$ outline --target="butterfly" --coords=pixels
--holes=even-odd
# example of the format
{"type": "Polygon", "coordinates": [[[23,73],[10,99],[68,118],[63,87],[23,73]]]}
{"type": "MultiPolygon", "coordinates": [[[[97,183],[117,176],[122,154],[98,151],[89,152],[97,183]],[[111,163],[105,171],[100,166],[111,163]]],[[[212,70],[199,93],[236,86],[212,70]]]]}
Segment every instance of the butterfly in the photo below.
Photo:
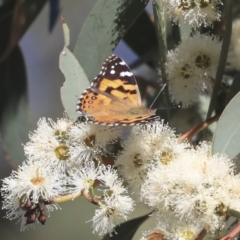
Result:
{"type": "Polygon", "coordinates": [[[123,59],[115,55],[112,55],[105,60],[97,77],[92,81],[91,86],[84,91],[78,100],[77,107],[77,111],[81,113],[85,117],[88,122],[104,125],[114,126],[121,125],[125,126],[128,125],[137,125],[146,124],[160,119],[155,113],[155,110],[146,108],[147,107],[142,106],[141,97],[137,83],[131,71],[123,59]]]}

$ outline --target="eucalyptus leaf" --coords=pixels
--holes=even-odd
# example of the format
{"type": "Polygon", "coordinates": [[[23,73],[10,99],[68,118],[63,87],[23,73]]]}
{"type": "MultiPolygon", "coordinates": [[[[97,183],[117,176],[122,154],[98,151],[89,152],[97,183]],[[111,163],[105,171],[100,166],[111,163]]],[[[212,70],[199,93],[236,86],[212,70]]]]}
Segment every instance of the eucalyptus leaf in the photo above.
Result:
{"type": "Polygon", "coordinates": [[[6,61],[0,65],[0,74],[1,78],[0,85],[0,124],[1,136],[4,148],[7,153],[16,164],[19,164],[25,159],[22,144],[26,142],[28,138],[29,124],[29,109],[27,91],[27,82],[24,63],[23,57],[19,47],[16,47],[9,56],[6,61]]]}
{"type": "Polygon", "coordinates": [[[89,86],[89,81],[84,71],[80,65],[76,58],[73,54],[68,48],[69,42],[70,41],[69,30],[66,24],[62,18],[63,23],[64,41],[65,39],[64,48],[60,54],[59,61],[59,67],[65,77],[65,81],[61,89],[61,99],[65,110],[69,118],[74,121],[79,117],[79,113],[76,112],[76,108],[78,99],[80,93],[89,86]]]}
{"type": "MultiPolygon", "coordinates": [[[[159,50],[160,65],[161,73],[161,78],[163,83],[166,84],[165,89],[164,87],[165,98],[167,109],[169,108],[170,104],[170,99],[167,82],[167,76],[165,67],[167,51],[167,40],[166,25],[165,14],[164,10],[163,3],[159,2],[155,1],[157,2],[153,2],[154,21],[158,40],[159,50]]],[[[168,115],[168,121],[170,117],[170,115],[169,110],[167,111],[168,115]]]]}
{"type": "Polygon", "coordinates": [[[158,2],[153,2],[154,21],[157,35],[159,47],[159,54],[161,66],[162,77],[164,81],[165,83],[166,81],[166,75],[165,66],[167,50],[167,41],[166,24],[164,8],[162,3],[158,2]]]}
{"type": "MultiPolygon", "coordinates": [[[[113,1],[105,0],[99,0],[94,7],[90,13],[83,26],[78,38],[74,52],[75,56],[76,56],[87,75],[89,79],[93,79],[97,75],[100,70],[103,61],[111,54],[113,50],[129,28],[144,9],[148,1],[130,0],[113,1]]],[[[85,88],[81,87],[82,92],[85,88]]]]}
{"type": "Polygon", "coordinates": [[[113,236],[105,235],[103,239],[101,240],[132,240],[132,239],[136,232],[143,222],[147,220],[149,218],[149,214],[146,214],[146,215],[130,220],[120,225],[115,228],[116,234],[113,234],[113,236]]]}
{"type": "Polygon", "coordinates": [[[232,159],[240,153],[240,107],[239,109],[240,101],[240,93],[238,93],[229,103],[224,110],[218,122],[216,130],[213,137],[212,148],[212,152],[213,154],[218,153],[225,153],[232,159]]]}

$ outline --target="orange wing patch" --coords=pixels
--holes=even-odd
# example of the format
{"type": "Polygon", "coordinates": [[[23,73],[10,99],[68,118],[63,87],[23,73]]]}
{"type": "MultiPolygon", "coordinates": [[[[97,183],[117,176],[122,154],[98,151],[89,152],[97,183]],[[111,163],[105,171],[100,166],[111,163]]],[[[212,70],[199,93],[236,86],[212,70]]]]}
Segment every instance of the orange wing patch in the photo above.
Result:
{"type": "Polygon", "coordinates": [[[136,89],[137,85],[135,84],[129,83],[128,81],[124,81],[120,79],[118,79],[110,80],[105,78],[103,79],[102,79],[99,85],[99,91],[104,92],[121,99],[125,99],[127,98],[131,99],[133,103],[138,103],[138,89],[136,89]]]}

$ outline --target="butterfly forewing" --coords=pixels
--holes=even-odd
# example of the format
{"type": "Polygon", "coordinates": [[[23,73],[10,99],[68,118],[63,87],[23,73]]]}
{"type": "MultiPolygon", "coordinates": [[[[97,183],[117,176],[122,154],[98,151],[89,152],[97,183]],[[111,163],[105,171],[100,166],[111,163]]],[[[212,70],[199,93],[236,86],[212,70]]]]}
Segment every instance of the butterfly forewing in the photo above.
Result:
{"type": "Polygon", "coordinates": [[[93,90],[102,92],[107,93],[118,98],[124,99],[125,98],[131,99],[133,103],[137,103],[141,106],[141,99],[139,90],[135,78],[126,63],[120,58],[114,55],[112,55],[103,63],[102,68],[100,72],[97,77],[93,81],[91,87],[93,90]]]}

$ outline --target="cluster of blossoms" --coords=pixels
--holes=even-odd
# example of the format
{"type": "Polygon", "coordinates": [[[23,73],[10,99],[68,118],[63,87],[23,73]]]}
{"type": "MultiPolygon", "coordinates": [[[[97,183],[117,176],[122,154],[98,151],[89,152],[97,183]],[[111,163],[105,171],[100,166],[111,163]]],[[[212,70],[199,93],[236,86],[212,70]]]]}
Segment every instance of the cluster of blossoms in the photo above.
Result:
{"type": "MultiPolygon", "coordinates": [[[[199,100],[200,95],[210,93],[216,76],[216,72],[220,55],[221,41],[216,37],[195,32],[192,36],[185,39],[174,50],[168,51],[166,62],[166,70],[170,96],[171,100],[174,104],[181,104],[182,108],[187,108],[191,106],[199,100]]],[[[215,21],[220,21],[221,15],[219,8],[224,3],[220,0],[157,0],[166,12],[168,17],[176,24],[183,22],[187,22],[194,31],[194,32],[200,27],[211,27],[215,21]]],[[[229,63],[233,68],[236,64],[234,58],[229,57],[229,63]]],[[[236,47],[233,52],[234,56],[236,55],[236,47]]]]}
{"type": "Polygon", "coordinates": [[[118,157],[116,162],[119,166],[120,173],[128,182],[136,199],[144,203],[152,209],[157,217],[157,223],[155,228],[159,233],[149,232],[145,233],[144,239],[151,239],[151,233],[158,236],[160,240],[160,234],[164,234],[164,239],[195,239],[204,228],[211,235],[218,236],[226,231],[230,208],[240,212],[239,186],[240,182],[240,176],[234,174],[234,163],[224,155],[211,155],[211,144],[206,142],[201,143],[198,147],[194,148],[188,144],[183,142],[179,143],[176,136],[171,128],[161,123],[156,123],[143,129],[135,129],[129,138],[123,145],[124,149],[118,157]]]}
{"type": "Polygon", "coordinates": [[[118,128],[112,128],[79,122],[73,123],[66,119],[60,119],[55,123],[51,119],[47,120],[44,118],[39,121],[37,130],[30,134],[30,140],[24,147],[26,158],[25,162],[19,167],[17,171],[13,171],[11,175],[3,180],[1,191],[4,199],[2,208],[7,210],[7,218],[11,219],[16,219],[21,222],[21,230],[31,227],[33,222],[38,221],[43,224],[46,222],[47,218],[45,211],[49,213],[54,210],[59,208],[58,203],[63,201],[67,198],[70,200],[82,195],[99,207],[96,211],[92,220],[94,231],[100,235],[112,232],[116,224],[127,219],[128,214],[133,210],[134,202],[127,194],[126,188],[122,185],[122,181],[114,168],[109,165],[105,166],[102,161],[102,156],[107,155],[106,145],[116,142],[122,131],[118,128]],[[101,190],[101,197],[94,194],[94,187],[98,182],[101,190]]]}
{"type": "Polygon", "coordinates": [[[185,40],[174,50],[169,51],[167,57],[166,66],[166,70],[168,75],[169,91],[171,97],[171,101],[177,104],[182,103],[182,107],[189,107],[194,103],[198,101],[200,94],[206,93],[211,91],[215,77],[219,59],[221,47],[221,42],[216,38],[212,36],[196,33],[191,37],[185,40]]]}
{"type": "Polygon", "coordinates": [[[50,212],[59,208],[58,204],[64,200],[71,200],[82,195],[92,203],[98,206],[92,219],[93,231],[101,236],[114,231],[115,226],[128,219],[128,215],[134,210],[134,198],[139,202],[143,202],[154,211],[157,216],[157,223],[154,231],[145,233],[143,239],[148,239],[153,234],[163,234],[165,239],[194,239],[204,229],[210,234],[215,235],[225,232],[230,208],[240,212],[239,186],[240,182],[240,176],[234,174],[233,163],[224,155],[210,155],[210,143],[203,143],[195,148],[185,142],[179,142],[173,130],[162,122],[156,122],[150,125],[133,127],[129,136],[122,144],[123,149],[116,156],[115,167],[104,164],[103,156],[108,154],[106,148],[108,144],[113,143],[121,136],[120,128],[95,125],[79,122],[73,123],[66,119],[60,119],[56,123],[51,120],[40,119],[37,130],[30,134],[30,140],[24,147],[27,159],[21,166],[8,177],[3,180],[2,193],[3,199],[3,209],[7,209],[7,219],[18,219],[21,223],[21,229],[29,228],[36,220],[44,224],[48,218],[44,211],[50,212]],[[128,184],[132,197],[128,196],[128,191],[123,185],[124,178],[128,184]],[[96,196],[95,191],[102,194],[96,196]]]}

